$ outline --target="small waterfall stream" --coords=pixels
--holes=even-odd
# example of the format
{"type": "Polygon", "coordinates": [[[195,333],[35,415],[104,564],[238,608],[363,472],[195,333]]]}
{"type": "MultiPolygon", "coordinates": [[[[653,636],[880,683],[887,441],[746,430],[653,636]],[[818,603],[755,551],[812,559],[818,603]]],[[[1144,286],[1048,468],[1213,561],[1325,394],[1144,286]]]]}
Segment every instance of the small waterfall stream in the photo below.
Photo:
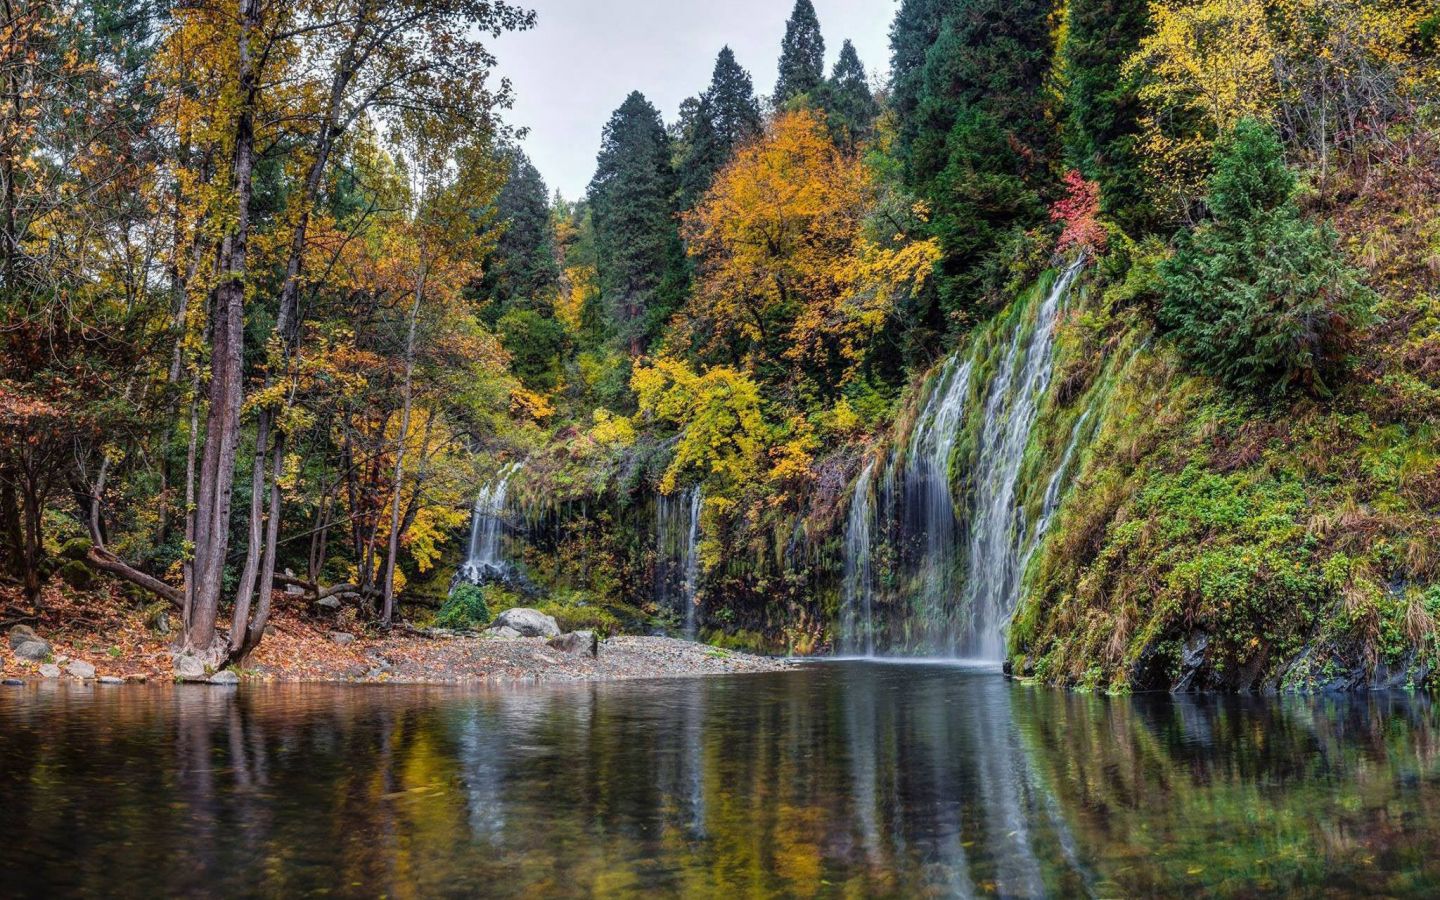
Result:
{"type": "Polygon", "coordinates": [[[873,628],[873,575],[871,562],[872,524],[875,519],[874,499],[870,488],[875,464],[873,460],[865,466],[854,487],[844,543],[845,564],[841,618],[841,652],[850,655],[873,656],[875,651],[873,628]]]}
{"type": "Polygon", "coordinates": [[[507,497],[509,482],[521,464],[511,463],[500,470],[479,492],[474,506],[467,555],[458,572],[459,579],[477,584],[505,573],[508,567],[502,544],[504,534],[507,497]]]}
{"type": "Polygon", "coordinates": [[[700,533],[700,516],[704,497],[698,486],[676,495],[659,495],[656,500],[656,548],[655,589],[658,606],[674,612],[683,623],[684,635],[694,639],[698,629],[696,600],[698,596],[700,574],[698,548],[700,533]]]}
{"type": "Polygon", "coordinates": [[[1055,330],[1064,301],[1084,261],[1076,260],[1033,305],[1033,314],[1018,316],[987,381],[972,385],[982,363],[979,349],[962,350],[945,360],[904,447],[891,455],[880,482],[878,509],[873,495],[874,463],[866,466],[854,484],[844,543],[845,562],[837,651],[848,654],[893,650],[931,652],[996,660],[1003,656],[1004,632],[1019,594],[1025,565],[1057,509],[1089,413],[1076,423],[1060,462],[1049,476],[1041,511],[1032,529],[1025,516],[1021,478],[1025,453],[1053,374],[1055,330]],[[894,564],[903,596],[891,597],[884,621],[876,620],[876,550],[883,539],[898,549],[894,564]],[[976,415],[974,447],[955,457],[968,415],[976,415]],[[968,503],[957,504],[952,473],[963,470],[971,487],[968,503]]]}

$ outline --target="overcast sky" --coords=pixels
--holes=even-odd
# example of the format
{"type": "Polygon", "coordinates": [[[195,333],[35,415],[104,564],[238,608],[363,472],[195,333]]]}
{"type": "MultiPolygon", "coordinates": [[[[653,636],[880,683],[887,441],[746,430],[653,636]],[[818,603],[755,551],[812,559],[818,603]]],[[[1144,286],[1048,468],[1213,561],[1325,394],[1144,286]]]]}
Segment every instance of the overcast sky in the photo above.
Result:
{"type": "MultiPolygon", "coordinates": [[[[671,123],[683,98],[697,94],[708,85],[716,54],[727,43],[754,79],[757,94],[773,92],[782,37],[794,0],[529,0],[540,20],[534,30],[504,36],[494,44],[502,73],[513,81],[516,107],[506,115],[512,125],[530,128],[523,146],[550,186],[572,199],[582,194],[592,174],[603,125],[631,90],[641,90],[671,123]]],[[[866,70],[883,78],[888,68],[888,31],[897,0],[813,0],[826,43],[827,75],[845,38],[853,41],[866,70]]]]}

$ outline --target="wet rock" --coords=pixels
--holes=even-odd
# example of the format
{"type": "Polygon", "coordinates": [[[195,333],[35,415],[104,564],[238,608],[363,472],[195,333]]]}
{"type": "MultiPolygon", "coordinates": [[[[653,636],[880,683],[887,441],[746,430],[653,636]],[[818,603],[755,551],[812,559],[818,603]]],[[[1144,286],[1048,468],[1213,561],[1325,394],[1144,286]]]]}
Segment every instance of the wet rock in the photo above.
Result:
{"type": "Polygon", "coordinates": [[[337,645],[342,646],[347,646],[354,643],[356,639],[355,635],[346,632],[336,631],[331,631],[329,635],[330,640],[337,645]]]}
{"type": "Polygon", "coordinates": [[[23,679],[5,678],[2,683],[6,686],[23,686],[25,683],[23,679]]]}
{"type": "Polygon", "coordinates": [[[67,664],[65,668],[65,672],[72,677],[82,680],[90,680],[95,678],[96,672],[93,665],[83,660],[74,660],[67,664]]]}
{"type": "Polygon", "coordinates": [[[239,683],[240,679],[237,673],[228,669],[217,672],[208,679],[209,683],[219,685],[235,685],[239,683]]]}
{"type": "Polygon", "coordinates": [[[101,676],[96,680],[102,684],[124,684],[124,679],[120,677],[107,675],[105,676],[101,676]]]}
{"type": "Polygon", "coordinates": [[[174,662],[174,674],[179,680],[188,682],[203,681],[206,677],[205,664],[198,658],[189,654],[176,655],[174,662]]]}
{"type": "Polygon", "coordinates": [[[591,658],[598,656],[598,641],[594,631],[578,631],[568,633],[552,638],[547,642],[549,647],[567,653],[590,656],[591,658]]]}
{"type": "Polygon", "coordinates": [[[42,678],[51,679],[59,678],[61,675],[61,668],[57,665],[52,663],[42,664],[39,668],[39,673],[42,678]]]}
{"type": "Polygon", "coordinates": [[[550,638],[559,636],[561,632],[555,619],[534,609],[521,607],[509,609],[503,612],[494,620],[492,628],[509,628],[518,632],[521,636],[550,638]]]}
{"type": "Polygon", "coordinates": [[[14,647],[14,654],[18,659],[36,662],[44,661],[51,656],[52,649],[49,644],[41,640],[31,640],[22,643],[14,647]]]}
{"type": "Polygon", "coordinates": [[[1208,634],[1198,631],[1192,633],[1186,640],[1181,656],[1180,676],[1172,686],[1170,690],[1176,694],[1194,690],[1200,690],[1205,687],[1200,683],[1202,671],[1205,665],[1209,641],[1208,634]]]}

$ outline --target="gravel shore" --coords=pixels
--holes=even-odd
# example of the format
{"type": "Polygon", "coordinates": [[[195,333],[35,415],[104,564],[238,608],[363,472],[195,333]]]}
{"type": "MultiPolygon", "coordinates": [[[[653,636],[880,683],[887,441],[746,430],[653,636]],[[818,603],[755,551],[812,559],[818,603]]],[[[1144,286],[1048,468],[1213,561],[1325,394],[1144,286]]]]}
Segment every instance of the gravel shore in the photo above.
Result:
{"type": "Polygon", "coordinates": [[[564,652],[550,647],[544,638],[442,637],[398,636],[374,641],[363,641],[355,648],[364,662],[340,666],[327,673],[308,665],[303,672],[290,671],[284,664],[261,666],[260,674],[277,680],[386,682],[395,683],[532,683],[682,677],[777,671],[788,668],[793,664],[785,660],[723,650],[703,644],[665,637],[619,636],[600,642],[597,656],[564,652]]]}

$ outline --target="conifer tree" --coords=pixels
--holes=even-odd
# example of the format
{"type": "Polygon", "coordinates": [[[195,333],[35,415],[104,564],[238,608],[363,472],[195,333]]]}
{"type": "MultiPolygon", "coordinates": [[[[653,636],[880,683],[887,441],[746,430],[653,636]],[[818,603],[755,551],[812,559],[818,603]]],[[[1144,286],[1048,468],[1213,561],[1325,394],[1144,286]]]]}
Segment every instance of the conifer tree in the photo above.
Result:
{"type": "Polygon", "coordinates": [[[596,259],[602,301],[613,324],[612,334],[633,355],[642,354],[656,329],[682,297],[685,289],[685,263],[673,206],[676,184],[670,158],[670,141],[656,108],[640,92],[632,92],[612,116],[605,128],[595,174],[589,187],[595,235],[596,259]]]}
{"type": "Polygon", "coordinates": [[[776,106],[781,106],[799,96],[810,94],[824,83],[824,42],[812,0],[797,0],[788,22],[782,45],[782,53],[774,99],[776,106]]]}
{"type": "Polygon", "coordinates": [[[871,91],[865,70],[851,41],[847,39],[843,44],[840,54],[824,92],[824,105],[828,114],[831,127],[842,144],[852,144],[866,136],[878,113],[879,109],[871,91]]]}
{"type": "Polygon", "coordinates": [[[1101,208],[1124,225],[1144,223],[1145,181],[1138,144],[1141,139],[1138,73],[1124,71],[1125,60],[1145,34],[1148,16],[1146,0],[1072,0],[1068,5],[1068,34],[1064,47],[1066,78],[1067,152],[1075,168],[1101,185],[1101,208]]]}
{"type": "Polygon", "coordinates": [[[559,280],[559,268],[555,253],[553,225],[551,220],[548,190],[538,170],[520,148],[509,148],[506,154],[509,159],[509,175],[496,200],[496,223],[501,230],[494,249],[486,262],[485,273],[480,286],[480,295],[491,302],[486,314],[492,323],[513,307],[524,308],[549,316],[552,308],[552,297],[559,280]]]}
{"type": "Polygon", "coordinates": [[[686,125],[682,130],[685,147],[679,163],[680,203],[681,208],[691,208],[708,189],[718,171],[732,156],[736,148],[758,136],[762,130],[762,119],[750,75],[738,64],[731,49],[727,46],[720,51],[708,89],[691,108],[686,125]]]}

